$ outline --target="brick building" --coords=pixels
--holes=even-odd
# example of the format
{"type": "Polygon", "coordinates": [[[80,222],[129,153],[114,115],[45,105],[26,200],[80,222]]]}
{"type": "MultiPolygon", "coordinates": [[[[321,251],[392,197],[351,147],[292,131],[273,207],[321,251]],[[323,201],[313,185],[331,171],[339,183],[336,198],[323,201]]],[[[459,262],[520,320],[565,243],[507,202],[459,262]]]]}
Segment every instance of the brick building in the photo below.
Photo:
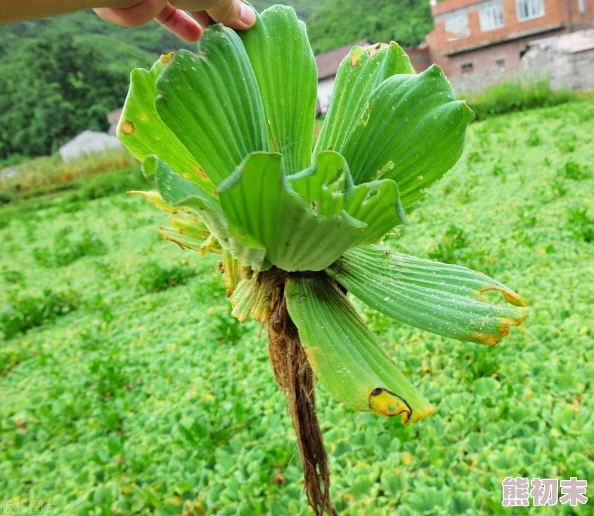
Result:
{"type": "Polygon", "coordinates": [[[431,61],[440,65],[448,76],[496,69],[507,72],[513,72],[519,67],[521,58],[527,50],[531,41],[591,27],[594,21],[594,0],[446,0],[440,3],[431,3],[435,29],[426,36],[427,51],[431,61]]]}

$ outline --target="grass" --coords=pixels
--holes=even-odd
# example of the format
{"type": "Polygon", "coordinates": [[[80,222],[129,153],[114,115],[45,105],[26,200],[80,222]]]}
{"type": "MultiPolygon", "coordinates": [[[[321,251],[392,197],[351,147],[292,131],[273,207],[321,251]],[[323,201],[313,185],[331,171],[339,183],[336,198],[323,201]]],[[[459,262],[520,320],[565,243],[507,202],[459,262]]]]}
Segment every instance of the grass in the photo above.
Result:
{"type": "MultiPolygon", "coordinates": [[[[58,200],[13,212],[10,222],[1,231],[0,295],[2,304],[27,313],[29,303],[18,304],[18,299],[43,299],[48,288],[72,300],[72,309],[57,312],[0,343],[0,500],[34,500],[49,504],[51,514],[143,514],[298,515],[307,513],[293,430],[269,366],[266,340],[255,323],[240,325],[231,318],[216,257],[203,258],[160,239],[155,229],[164,222],[164,216],[140,198],[123,194],[79,201],[76,213],[58,200]],[[34,259],[34,248],[52,249],[63,234],[74,247],[88,234],[100,240],[105,248],[101,254],[86,253],[67,265],[45,265],[34,259]]],[[[390,355],[438,408],[430,419],[403,428],[398,421],[349,411],[318,389],[320,417],[331,462],[334,498],[341,515],[502,514],[500,481],[506,476],[589,479],[591,498],[594,475],[594,402],[591,394],[594,375],[594,326],[592,322],[594,254],[592,235],[594,178],[590,172],[594,149],[588,139],[594,118],[594,102],[590,101],[498,117],[472,125],[464,158],[410,215],[411,222],[388,245],[411,254],[461,263],[495,276],[526,298],[531,310],[525,324],[494,349],[456,342],[395,323],[373,311],[362,311],[390,355]]],[[[591,503],[584,507],[556,506],[555,514],[592,514],[591,503]]]]}
{"type": "Polygon", "coordinates": [[[70,185],[78,180],[101,174],[130,168],[135,165],[135,160],[126,151],[111,151],[103,153],[96,153],[82,157],[67,163],[63,162],[59,154],[33,159],[12,167],[18,174],[0,178],[0,194],[9,195],[16,200],[20,200],[68,189],[70,185]]]}
{"type": "Polygon", "coordinates": [[[476,95],[467,96],[462,94],[459,98],[466,98],[469,105],[475,113],[477,120],[483,120],[490,117],[513,112],[545,107],[551,107],[574,101],[580,97],[577,93],[569,90],[552,90],[548,79],[534,83],[526,84],[519,82],[508,81],[493,86],[476,95]]]}

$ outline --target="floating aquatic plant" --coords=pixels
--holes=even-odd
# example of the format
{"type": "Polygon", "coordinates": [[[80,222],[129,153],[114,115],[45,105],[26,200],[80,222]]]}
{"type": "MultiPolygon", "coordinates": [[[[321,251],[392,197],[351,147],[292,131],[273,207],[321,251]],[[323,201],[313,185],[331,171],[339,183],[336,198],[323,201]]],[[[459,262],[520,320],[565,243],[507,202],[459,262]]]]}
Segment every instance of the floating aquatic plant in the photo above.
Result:
{"type": "Polygon", "coordinates": [[[347,293],[398,321],[454,339],[494,345],[524,320],[524,300],[501,283],[463,267],[425,260],[395,252],[381,245],[383,237],[399,225],[407,224],[406,210],[458,161],[473,113],[463,101],[458,100],[438,65],[416,75],[405,52],[395,43],[353,48],[339,68],[329,110],[314,148],[313,135],[317,96],[317,69],[304,27],[290,7],[272,6],[260,15],[254,28],[241,34],[217,24],[205,31],[196,54],[185,50],[162,56],[149,71],[135,68],[118,131],[121,141],[144,165],[145,175],[154,177],[156,190],[140,193],[169,214],[170,226],[159,230],[163,237],[191,250],[221,254],[221,268],[235,317],[244,322],[249,316],[268,325],[269,349],[275,379],[286,395],[300,449],[308,500],[316,513],[334,512],[330,498],[327,459],[315,409],[314,379],[339,401],[356,410],[400,417],[403,423],[416,422],[434,412],[431,405],[385,353],[354,308],[347,293]],[[492,303],[482,295],[491,289],[501,292],[503,303],[492,303]]]}

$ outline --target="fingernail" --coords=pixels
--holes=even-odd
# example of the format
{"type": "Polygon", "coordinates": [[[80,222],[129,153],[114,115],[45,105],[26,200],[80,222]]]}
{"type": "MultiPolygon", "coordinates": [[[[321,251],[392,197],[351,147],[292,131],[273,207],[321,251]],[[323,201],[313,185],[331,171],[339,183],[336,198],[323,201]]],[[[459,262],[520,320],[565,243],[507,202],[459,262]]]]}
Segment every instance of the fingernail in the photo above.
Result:
{"type": "Polygon", "coordinates": [[[253,9],[247,5],[242,3],[241,5],[240,20],[244,23],[249,27],[253,26],[256,21],[256,17],[255,13],[253,9]]]}

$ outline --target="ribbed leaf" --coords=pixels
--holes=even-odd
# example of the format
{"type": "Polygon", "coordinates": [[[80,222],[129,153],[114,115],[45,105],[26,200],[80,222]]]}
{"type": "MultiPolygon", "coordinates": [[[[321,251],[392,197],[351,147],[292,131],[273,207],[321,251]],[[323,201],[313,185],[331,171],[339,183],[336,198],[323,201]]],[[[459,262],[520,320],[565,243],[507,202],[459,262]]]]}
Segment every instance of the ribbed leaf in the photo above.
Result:
{"type": "Polygon", "coordinates": [[[456,101],[453,90],[439,67],[434,65],[419,75],[398,75],[386,80],[372,92],[370,99],[344,145],[334,149],[346,158],[356,184],[379,178],[392,179],[398,184],[402,205],[406,208],[424,195],[429,187],[456,163],[463,150],[466,128],[475,115],[463,101],[456,101]]]}
{"type": "Polygon", "coordinates": [[[279,5],[275,5],[266,10],[258,17],[256,25],[251,29],[240,34],[253,68],[263,100],[270,151],[281,153],[284,157],[287,174],[292,174],[309,166],[311,162],[311,152],[317,97],[317,74],[315,61],[303,23],[299,21],[293,8],[279,5]]]}
{"type": "Polygon", "coordinates": [[[133,194],[140,195],[145,198],[149,200],[153,205],[159,209],[168,213],[174,213],[178,210],[176,207],[172,206],[166,202],[158,191],[128,191],[127,194],[133,194]]]}
{"type": "Polygon", "coordinates": [[[210,192],[214,191],[214,185],[201,171],[198,162],[160,118],[155,107],[155,99],[156,95],[155,82],[157,77],[171,59],[172,54],[160,58],[149,71],[142,69],[134,69],[131,73],[131,83],[117,131],[118,137],[122,143],[136,158],[142,162],[150,155],[156,155],[169,164],[174,171],[202,187],[205,191],[210,192]]]}
{"type": "Polygon", "coordinates": [[[352,218],[344,211],[337,215],[325,217],[315,213],[290,186],[282,170],[282,159],[279,154],[253,153],[241,165],[219,188],[220,202],[227,218],[248,235],[264,245],[267,251],[267,259],[274,265],[286,271],[311,270],[316,271],[326,268],[359,241],[367,226],[352,218]]]}
{"type": "Polygon", "coordinates": [[[274,309],[280,298],[282,292],[278,285],[278,281],[271,274],[254,273],[252,277],[244,279],[240,281],[231,298],[233,308],[232,315],[243,323],[251,314],[257,322],[265,322],[269,319],[274,309]]]}
{"type": "Polygon", "coordinates": [[[151,201],[154,206],[170,214],[169,219],[173,227],[163,227],[159,228],[159,232],[164,239],[174,242],[183,248],[187,248],[202,251],[205,240],[209,237],[210,233],[200,218],[196,217],[190,209],[173,206],[166,202],[158,191],[129,191],[130,194],[138,194],[151,201]]]}
{"type": "Polygon", "coordinates": [[[145,174],[154,175],[157,188],[166,202],[173,206],[184,206],[190,208],[197,214],[224,249],[228,250],[234,258],[238,259],[244,265],[259,269],[266,268],[265,257],[266,251],[259,242],[244,234],[227,221],[218,202],[194,184],[182,178],[170,169],[166,164],[154,157],[148,157],[144,164],[145,174]]]}
{"type": "Polygon", "coordinates": [[[311,206],[313,211],[323,216],[330,216],[340,214],[348,206],[348,194],[353,188],[351,176],[346,162],[343,157],[333,151],[325,151],[318,156],[315,164],[300,172],[287,178],[292,189],[301,196],[306,203],[311,206]]]}
{"type": "Polygon", "coordinates": [[[200,41],[198,54],[183,50],[179,51],[158,78],[156,88],[159,94],[156,103],[157,110],[162,119],[197,160],[208,177],[217,185],[229,175],[250,152],[268,150],[264,120],[264,108],[256,79],[243,45],[237,34],[232,30],[219,25],[214,25],[205,31],[200,41]]]}
{"type": "Polygon", "coordinates": [[[231,297],[237,286],[242,279],[242,267],[238,260],[234,259],[228,251],[222,251],[222,262],[224,277],[225,278],[226,292],[227,297],[231,297]]]}
{"type": "Polygon", "coordinates": [[[210,233],[200,218],[195,215],[192,211],[186,208],[179,208],[168,217],[172,227],[163,227],[159,228],[159,232],[164,239],[171,241],[177,244],[181,247],[199,251],[204,251],[204,245],[206,240],[210,235],[210,233]]]}
{"type": "Polygon", "coordinates": [[[299,332],[299,336],[313,370],[321,385],[329,391],[333,397],[356,410],[369,411],[386,416],[401,416],[404,423],[417,421],[431,414],[434,409],[404,376],[379,346],[346,297],[326,275],[291,277],[285,287],[288,311],[299,332]]]}
{"type": "Polygon", "coordinates": [[[369,225],[358,245],[362,244],[375,243],[398,224],[408,223],[401,202],[397,184],[391,180],[378,180],[355,186],[352,190],[347,210],[348,214],[369,225]]]}
{"type": "Polygon", "coordinates": [[[337,73],[332,96],[332,100],[323,127],[316,144],[315,154],[325,150],[335,150],[340,151],[363,111],[372,91],[384,80],[396,74],[413,74],[414,70],[406,53],[396,43],[392,42],[388,45],[384,44],[378,44],[365,48],[357,46],[353,47],[349,54],[342,62],[337,73]]]}
{"type": "Polygon", "coordinates": [[[205,237],[201,236],[183,234],[177,229],[169,227],[159,227],[159,233],[164,239],[177,244],[183,249],[184,248],[200,251],[204,245],[205,237]]]}
{"type": "Polygon", "coordinates": [[[350,250],[328,269],[329,274],[353,294],[371,307],[401,322],[441,335],[461,340],[493,345],[509,334],[510,326],[519,326],[525,318],[525,301],[506,286],[482,274],[463,267],[435,262],[393,252],[377,246],[368,246],[350,250]],[[489,303],[482,294],[491,289],[501,292],[505,301],[514,306],[489,303]]]}
{"type": "Polygon", "coordinates": [[[376,242],[396,225],[407,221],[400,203],[397,184],[390,180],[380,180],[360,185],[354,186],[346,160],[334,151],[323,151],[316,158],[316,163],[307,169],[287,178],[291,186],[312,208],[314,212],[324,216],[336,215],[344,211],[354,218],[366,224],[366,228],[357,244],[376,242]]]}

